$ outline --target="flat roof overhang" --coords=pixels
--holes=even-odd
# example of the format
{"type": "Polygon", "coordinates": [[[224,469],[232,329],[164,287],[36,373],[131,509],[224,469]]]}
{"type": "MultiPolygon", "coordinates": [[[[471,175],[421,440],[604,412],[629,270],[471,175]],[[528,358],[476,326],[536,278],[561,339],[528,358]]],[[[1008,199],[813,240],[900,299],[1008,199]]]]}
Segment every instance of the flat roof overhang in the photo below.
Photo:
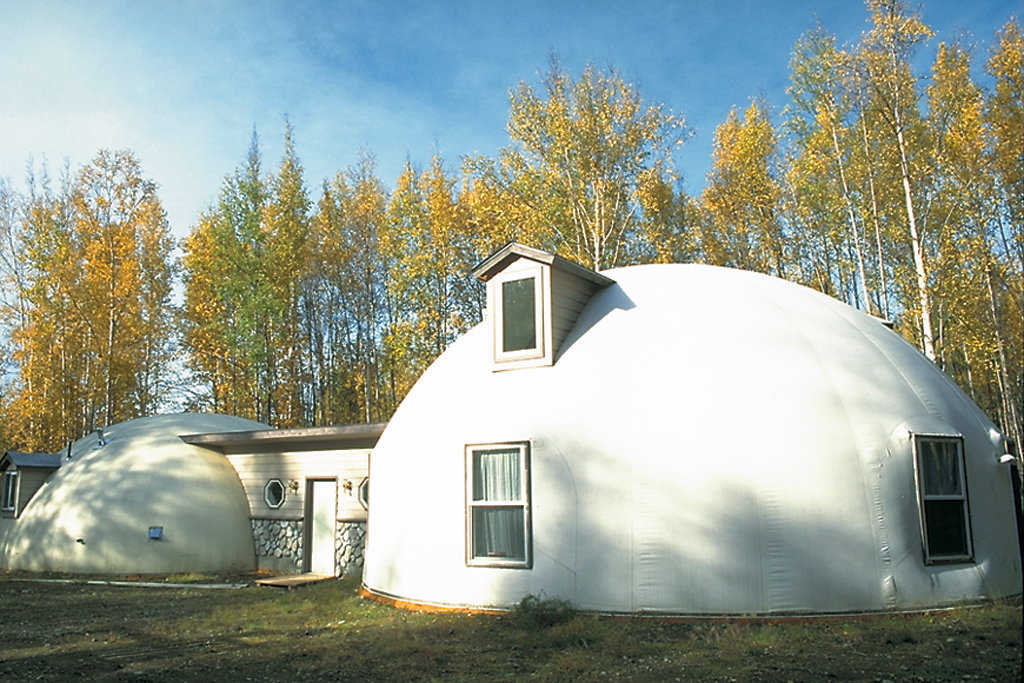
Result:
{"type": "Polygon", "coordinates": [[[373,448],[388,423],[372,423],[321,427],[185,434],[178,437],[186,443],[215,450],[225,454],[293,451],[304,451],[373,448]]]}

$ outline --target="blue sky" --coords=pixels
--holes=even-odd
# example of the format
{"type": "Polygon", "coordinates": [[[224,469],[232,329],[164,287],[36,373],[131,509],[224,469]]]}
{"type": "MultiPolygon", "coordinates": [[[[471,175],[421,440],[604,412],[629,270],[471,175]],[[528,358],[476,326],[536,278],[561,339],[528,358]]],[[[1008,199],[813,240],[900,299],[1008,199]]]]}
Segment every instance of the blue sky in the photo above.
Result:
{"type": "MultiPolygon", "coordinates": [[[[688,191],[699,192],[709,165],[713,132],[732,106],[743,107],[755,96],[765,97],[777,116],[786,102],[787,64],[795,39],[819,21],[842,42],[854,42],[867,27],[867,12],[858,0],[777,2],[737,0],[649,3],[627,9],[624,2],[355,2],[320,3],[282,2],[27,2],[0,0],[0,172],[20,188],[28,159],[47,160],[53,175],[68,158],[74,171],[102,148],[130,148],[139,156],[146,176],[156,181],[174,233],[181,238],[217,195],[222,178],[243,161],[253,126],[261,136],[266,171],[277,167],[285,114],[289,117],[314,201],[321,181],[354,163],[361,148],[377,158],[379,177],[391,187],[406,159],[423,167],[437,150],[454,171],[464,154],[492,154],[507,141],[508,89],[521,80],[535,83],[553,51],[570,73],[578,74],[584,64],[612,65],[650,101],[661,102],[686,118],[695,135],[676,154],[688,191]]],[[[999,27],[1012,15],[1023,15],[1021,3],[1010,0],[927,0],[920,8],[937,36],[920,51],[920,67],[927,69],[940,41],[965,38],[974,45],[978,73],[999,27]]]]}

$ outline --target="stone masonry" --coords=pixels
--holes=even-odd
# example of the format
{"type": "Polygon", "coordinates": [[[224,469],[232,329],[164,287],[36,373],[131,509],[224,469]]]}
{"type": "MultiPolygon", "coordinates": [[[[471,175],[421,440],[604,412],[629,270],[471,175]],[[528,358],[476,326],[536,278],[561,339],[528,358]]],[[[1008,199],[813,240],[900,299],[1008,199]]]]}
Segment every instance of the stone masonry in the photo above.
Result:
{"type": "MultiPolygon", "coordinates": [[[[293,568],[296,573],[301,572],[303,567],[303,521],[251,519],[255,551],[258,558],[275,558],[275,564],[284,564],[293,568]]],[[[362,572],[366,532],[366,522],[347,522],[337,521],[335,529],[335,569],[337,576],[348,576],[362,572]]]]}
{"type": "Polygon", "coordinates": [[[303,559],[303,521],[251,519],[255,550],[257,557],[280,558],[293,565],[297,573],[302,571],[303,559]]]}
{"type": "Polygon", "coordinates": [[[362,571],[366,531],[366,522],[347,522],[337,521],[336,526],[335,540],[336,572],[338,576],[346,576],[359,573],[362,571]]]}

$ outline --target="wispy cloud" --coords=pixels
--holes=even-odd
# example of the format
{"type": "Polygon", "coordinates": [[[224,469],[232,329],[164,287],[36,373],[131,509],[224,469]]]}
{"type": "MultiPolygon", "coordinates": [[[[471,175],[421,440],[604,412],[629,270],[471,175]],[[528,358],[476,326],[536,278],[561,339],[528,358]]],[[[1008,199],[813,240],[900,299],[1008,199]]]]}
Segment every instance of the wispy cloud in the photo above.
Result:
{"type": "MultiPolygon", "coordinates": [[[[573,72],[587,62],[615,66],[650,98],[684,114],[697,134],[678,155],[691,191],[699,190],[710,154],[713,129],[733,106],[742,106],[759,93],[781,109],[789,53],[796,36],[813,25],[815,14],[842,40],[854,40],[864,28],[865,10],[857,2],[726,2],[649,3],[637,8],[617,2],[519,3],[513,4],[357,2],[335,3],[8,3],[0,29],[0,175],[19,179],[29,157],[84,164],[102,147],[134,149],[148,175],[157,181],[175,233],[182,237],[218,192],[221,179],[243,160],[253,126],[261,133],[268,170],[278,163],[284,114],[291,118],[310,187],[354,162],[360,147],[374,152],[382,179],[392,183],[407,157],[422,165],[438,149],[454,167],[463,153],[492,153],[506,141],[507,89],[522,79],[534,81],[553,50],[573,72]]],[[[1009,14],[1004,2],[984,0],[966,5],[948,0],[929,0],[924,18],[938,28],[968,29],[984,41],[1009,14]]]]}

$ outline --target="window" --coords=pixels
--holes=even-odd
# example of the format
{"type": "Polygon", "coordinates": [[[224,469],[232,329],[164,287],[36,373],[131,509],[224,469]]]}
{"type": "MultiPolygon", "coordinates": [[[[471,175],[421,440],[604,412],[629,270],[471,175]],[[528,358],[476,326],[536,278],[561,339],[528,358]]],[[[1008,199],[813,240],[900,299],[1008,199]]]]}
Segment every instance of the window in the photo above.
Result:
{"type": "Polygon", "coordinates": [[[11,511],[15,510],[18,472],[15,470],[8,470],[3,473],[2,486],[2,491],[0,491],[0,509],[7,511],[11,511]]]}
{"type": "Polygon", "coordinates": [[[532,564],[531,549],[531,528],[529,498],[529,444],[524,442],[467,446],[466,450],[467,548],[467,565],[529,568],[532,564]]]}
{"type": "Polygon", "coordinates": [[[915,435],[915,475],[917,481],[922,534],[926,563],[968,561],[973,558],[966,476],[964,471],[963,440],[958,436],[915,435]]]}
{"type": "Polygon", "coordinates": [[[358,501],[364,510],[368,510],[369,502],[369,481],[368,477],[364,477],[357,490],[357,497],[358,501]]]}
{"type": "Polygon", "coordinates": [[[285,500],[286,494],[284,485],[279,479],[270,479],[265,486],[264,493],[265,502],[269,507],[275,509],[280,508],[285,500]]]}
{"type": "Polygon", "coordinates": [[[535,285],[535,277],[530,277],[502,282],[502,311],[503,327],[502,352],[510,352],[536,349],[537,343],[535,312],[536,308],[535,285]]]}
{"type": "Polygon", "coordinates": [[[545,339],[543,271],[539,264],[526,263],[501,274],[493,280],[494,332],[494,360],[499,363],[541,358],[545,356],[545,339]]]}

